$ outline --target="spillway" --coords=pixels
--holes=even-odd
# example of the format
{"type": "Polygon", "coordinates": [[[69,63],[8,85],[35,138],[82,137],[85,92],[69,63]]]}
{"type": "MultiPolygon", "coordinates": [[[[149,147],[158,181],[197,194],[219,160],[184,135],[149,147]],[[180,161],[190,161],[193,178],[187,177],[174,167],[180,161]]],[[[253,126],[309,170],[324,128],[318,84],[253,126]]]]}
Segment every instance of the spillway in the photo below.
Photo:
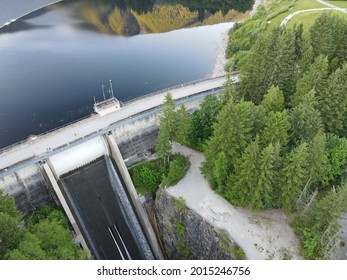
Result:
{"type": "Polygon", "coordinates": [[[100,260],[154,259],[152,252],[134,211],[130,200],[116,166],[106,154],[93,162],[60,177],[59,185],[70,208],[85,239],[95,258],[100,260]]]}

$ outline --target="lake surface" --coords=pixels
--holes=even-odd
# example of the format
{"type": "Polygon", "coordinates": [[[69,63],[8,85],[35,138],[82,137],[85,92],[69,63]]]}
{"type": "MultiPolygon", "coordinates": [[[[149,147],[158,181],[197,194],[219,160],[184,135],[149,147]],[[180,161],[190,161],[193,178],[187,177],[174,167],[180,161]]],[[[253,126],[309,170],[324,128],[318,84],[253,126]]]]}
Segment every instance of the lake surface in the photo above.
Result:
{"type": "Polygon", "coordinates": [[[31,134],[38,134],[88,115],[92,112],[93,98],[102,99],[101,84],[108,90],[108,80],[112,78],[115,95],[119,100],[124,101],[178,84],[206,77],[211,74],[215,60],[215,50],[220,34],[232,26],[228,23],[209,25],[205,24],[229,20],[237,13],[225,11],[221,13],[205,9],[195,10],[179,5],[159,5],[151,1],[129,1],[125,6],[124,1],[98,1],[92,0],[76,1],[68,0],[39,10],[14,22],[0,30],[0,148],[27,138],[31,134]]]}

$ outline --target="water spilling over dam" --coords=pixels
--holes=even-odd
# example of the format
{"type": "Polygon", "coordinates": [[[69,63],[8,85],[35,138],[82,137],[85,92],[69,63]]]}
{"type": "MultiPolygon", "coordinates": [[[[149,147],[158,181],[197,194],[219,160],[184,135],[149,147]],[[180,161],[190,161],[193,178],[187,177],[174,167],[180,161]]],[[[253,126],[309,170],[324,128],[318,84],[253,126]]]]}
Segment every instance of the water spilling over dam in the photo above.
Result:
{"type": "Polygon", "coordinates": [[[62,190],[86,240],[96,259],[153,259],[153,256],[137,218],[119,175],[109,156],[105,156],[100,158],[88,165],[63,176],[60,181],[60,185],[62,190]]]}

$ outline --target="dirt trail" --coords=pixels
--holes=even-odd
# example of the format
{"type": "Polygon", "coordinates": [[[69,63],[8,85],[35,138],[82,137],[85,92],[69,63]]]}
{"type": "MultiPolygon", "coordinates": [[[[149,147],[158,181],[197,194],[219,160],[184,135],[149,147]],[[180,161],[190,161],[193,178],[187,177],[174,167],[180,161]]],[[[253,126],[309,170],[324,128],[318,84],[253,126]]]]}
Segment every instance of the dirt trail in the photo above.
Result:
{"type": "Polygon", "coordinates": [[[204,159],[202,154],[175,143],[172,150],[189,156],[191,162],[191,166],[186,175],[176,186],[167,189],[168,193],[176,198],[181,197],[185,199],[188,206],[193,209],[216,227],[224,230],[242,247],[246,254],[248,259],[281,259],[285,257],[290,257],[294,259],[301,259],[298,249],[298,241],[293,232],[292,228],[288,225],[289,219],[283,211],[279,210],[252,212],[247,209],[234,207],[221,197],[213,192],[200,172],[199,168],[204,159]]]}

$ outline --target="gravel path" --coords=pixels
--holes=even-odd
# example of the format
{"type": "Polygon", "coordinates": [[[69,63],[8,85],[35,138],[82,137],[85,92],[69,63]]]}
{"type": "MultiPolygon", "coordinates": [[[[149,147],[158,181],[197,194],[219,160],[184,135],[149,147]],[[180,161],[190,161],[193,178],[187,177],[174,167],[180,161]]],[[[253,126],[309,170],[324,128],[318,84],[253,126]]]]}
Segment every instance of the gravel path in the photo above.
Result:
{"type": "Polygon", "coordinates": [[[248,259],[282,259],[285,251],[294,259],[301,259],[298,250],[298,241],[291,228],[288,224],[289,220],[286,214],[280,210],[252,212],[247,209],[234,207],[221,197],[213,192],[200,172],[199,168],[204,159],[204,155],[175,143],[172,150],[189,156],[191,162],[191,166],[186,175],[176,186],[167,188],[167,192],[171,195],[177,198],[181,196],[185,199],[188,206],[194,210],[211,223],[217,228],[225,230],[229,235],[233,239],[242,247],[246,254],[248,259]]]}

